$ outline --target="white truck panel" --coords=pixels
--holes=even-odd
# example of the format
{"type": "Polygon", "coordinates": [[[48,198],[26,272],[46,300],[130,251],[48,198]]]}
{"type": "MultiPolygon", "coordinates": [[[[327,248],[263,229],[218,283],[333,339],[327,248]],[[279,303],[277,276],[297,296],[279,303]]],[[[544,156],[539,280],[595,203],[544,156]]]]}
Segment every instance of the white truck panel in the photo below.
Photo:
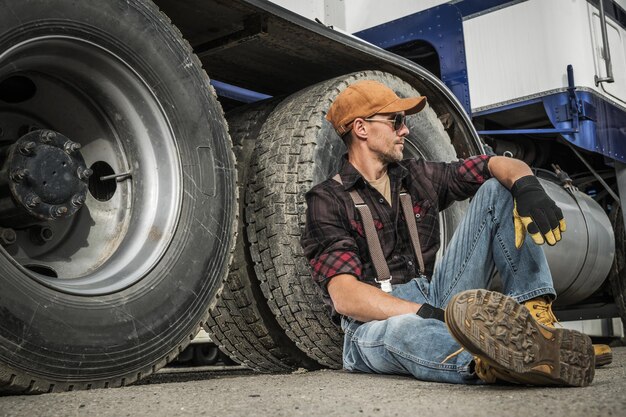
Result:
{"type": "Polygon", "coordinates": [[[270,1],[312,20],[318,19],[325,24],[349,33],[353,33],[433,7],[448,2],[444,0],[388,0],[384,2],[376,0],[270,0],[270,1]]]}
{"type": "Polygon", "coordinates": [[[325,21],[325,0],[269,0],[272,2],[295,13],[313,20],[318,19],[328,25],[325,21]]]}
{"type": "Polygon", "coordinates": [[[530,0],[464,21],[464,31],[470,93],[473,109],[480,109],[530,96],[547,91],[567,87],[566,66],[571,63],[574,68],[576,84],[601,91],[595,87],[594,78],[596,71],[594,42],[592,37],[590,9],[586,0],[530,0]]]}
{"type": "Polygon", "coordinates": [[[369,0],[365,1],[361,0],[328,0],[326,1],[345,3],[345,30],[349,32],[353,33],[394,20],[448,2],[440,0],[423,0],[419,1],[411,0],[393,0],[381,1],[369,0]]]}

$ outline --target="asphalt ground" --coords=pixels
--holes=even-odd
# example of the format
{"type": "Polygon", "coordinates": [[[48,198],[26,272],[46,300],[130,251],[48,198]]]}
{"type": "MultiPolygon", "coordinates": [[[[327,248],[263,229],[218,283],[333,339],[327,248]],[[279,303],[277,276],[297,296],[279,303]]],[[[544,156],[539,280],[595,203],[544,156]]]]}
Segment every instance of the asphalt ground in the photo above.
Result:
{"type": "Polygon", "coordinates": [[[417,417],[460,416],[551,416],[626,416],[626,347],[614,348],[614,360],[612,364],[596,370],[596,376],[592,385],[584,388],[544,388],[509,386],[467,386],[421,382],[408,377],[368,375],[326,370],[312,372],[298,371],[291,374],[256,374],[240,367],[218,367],[166,369],[136,385],[122,388],[47,394],[32,396],[12,396],[0,397],[0,416],[109,416],[113,417],[134,416],[164,417],[177,416],[374,416],[413,416],[417,417]]]}

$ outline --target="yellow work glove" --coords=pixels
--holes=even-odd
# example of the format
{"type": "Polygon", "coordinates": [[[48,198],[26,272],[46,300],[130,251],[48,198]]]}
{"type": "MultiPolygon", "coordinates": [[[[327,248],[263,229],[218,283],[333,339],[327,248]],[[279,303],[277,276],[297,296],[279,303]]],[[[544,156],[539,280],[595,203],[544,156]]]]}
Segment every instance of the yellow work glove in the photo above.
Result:
{"type": "Polygon", "coordinates": [[[550,245],[554,245],[561,240],[561,233],[566,231],[566,226],[561,209],[555,203],[547,194],[537,179],[534,175],[529,175],[519,179],[513,184],[511,191],[514,201],[513,217],[515,230],[515,244],[517,249],[521,248],[524,241],[526,230],[530,234],[534,242],[540,245],[546,242],[550,245]]]}

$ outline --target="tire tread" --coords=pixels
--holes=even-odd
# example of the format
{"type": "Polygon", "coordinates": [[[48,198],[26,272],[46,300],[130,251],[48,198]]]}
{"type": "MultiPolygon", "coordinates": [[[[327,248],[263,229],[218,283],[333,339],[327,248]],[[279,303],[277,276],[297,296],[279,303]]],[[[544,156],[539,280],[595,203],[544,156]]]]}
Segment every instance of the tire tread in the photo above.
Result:
{"type": "MultiPolygon", "coordinates": [[[[214,297],[191,332],[164,357],[153,363],[143,366],[139,370],[135,369],[126,374],[107,379],[100,379],[96,381],[53,381],[43,378],[34,378],[29,374],[15,369],[5,364],[0,363],[0,393],[7,394],[36,394],[50,392],[62,392],[100,388],[122,387],[136,382],[141,378],[149,377],[177,357],[176,353],[185,349],[201,328],[202,323],[206,322],[210,311],[216,302],[214,297]]],[[[192,64],[198,69],[194,74],[200,78],[200,82],[207,87],[209,95],[216,99],[216,94],[198,56],[194,54],[193,49],[177,27],[170,20],[151,0],[129,0],[137,10],[147,18],[155,21],[160,21],[161,27],[170,32],[168,35],[173,41],[178,43],[181,53],[187,56],[192,64]]],[[[232,243],[225,250],[227,258],[226,266],[232,261],[236,239],[232,239],[232,243]]],[[[223,123],[224,132],[227,129],[223,111],[219,106],[219,114],[214,114],[216,123],[223,123]]],[[[232,143],[225,145],[229,150],[226,155],[231,165],[235,166],[234,155],[232,151],[232,143]]],[[[219,295],[226,279],[226,274],[221,281],[217,283],[216,294],[219,295]]],[[[238,200],[238,187],[233,187],[235,206],[238,200]]],[[[237,219],[235,215],[231,229],[236,231],[237,219]]]]}
{"type": "MultiPolygon", "coordinates": [[[[217,303],[206,323],[207,330],[223,352],[227,354],[234,360],[259,372],[287,372],[299,367],[314,369],[317,364],[300,351],[291,340],[287,338],[266,305],[253,270],[244,230],[246,226],[243,216],[240,221],[234,258],[226,284],[217,303]]],[[[253,158],[254,143],[263,122],[271,112],[280,102],[279,98],[233,110],[227,116],[237,160],[240,182],[240,193],[246,187],[248,166],[253,158]]]]}

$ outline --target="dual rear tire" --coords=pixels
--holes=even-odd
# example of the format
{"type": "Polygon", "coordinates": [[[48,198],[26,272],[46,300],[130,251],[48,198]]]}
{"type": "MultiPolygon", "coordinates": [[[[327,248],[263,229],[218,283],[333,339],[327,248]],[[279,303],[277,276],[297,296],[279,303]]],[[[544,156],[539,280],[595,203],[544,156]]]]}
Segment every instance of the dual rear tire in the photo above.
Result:
{"type": "MultiPolygon", "coordinates": [[[[311,279],[308,262],[301,251],[300,240],[306,209],[303,196],[312,187],[337,172],[346,148],[324,117],[336,95],[351,83],[363,79],[377,80],[389,86],[401,97],[416,96],[419,92],[397,77],[378,71],[365,71],[335,78],[312,86],[272,104],[274,108],[258,118],[259,124],[248,125],[254,147],[249,158],[238,158],[240,166],[241,194],[245,195],[243,219],[239,239],[244,256],[236,256],[237,263],[231,266],[229,285],[241,286],[241,274],[233,272],[247,268],[245,284],[249,294],[255,293],[255,312],[246,307],[229,310],[230,323],[224,320],[223,308],[214,314],[210,326],[212,337],[236,359],[260,371],[286,371],[298,366],[311,369],[318,364],[332,368],[341,368],[343,335],[340,329],[331,321],[320,291],[311,279]],[[244,318],[253,330],[244,332],[235,324],[237,317],[244,318]],[[294,346],[309,357],[304,361],[301,355],[285,355],[285,351],[294,352],[294,346]],[[238,332],[246,335],[246,341],[225,336],[238,332]],[[250,346],[258,347],[250,352],[250,346]]],[[[434,111],[429,107],[417,115],[409,117],[407,121],[410,133],[405,142],[405,156],[446,161],[456,159],[456,153],[444,128],[434,111]]],[[[455,204],[442,214],[442,241],[449,239],[464,210],[464,204],[455,204]]],[[[254,108],[243,120],[258,119],[254,108]]],[[[232,121],[231,130],[237,132],[241,122],[232,121]]]]}

